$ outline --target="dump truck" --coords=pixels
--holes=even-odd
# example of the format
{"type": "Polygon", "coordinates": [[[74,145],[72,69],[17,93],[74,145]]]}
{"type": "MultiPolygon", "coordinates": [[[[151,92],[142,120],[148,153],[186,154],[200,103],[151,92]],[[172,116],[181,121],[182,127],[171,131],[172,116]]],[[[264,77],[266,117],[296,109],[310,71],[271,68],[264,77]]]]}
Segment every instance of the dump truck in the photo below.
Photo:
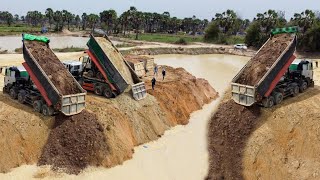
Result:
{"type": "Polygon", "coordinates": [[[45,37],[35,36],[24,34],[23,37],[23,56],[25,61],[22,67],[10,67],[6,68],[4,92],[8,92],[13,99],[18,99],[19,102],[32,105],[35,111],[50,116],[58,112],[62,112],[63,114],[68,116],[80,113],[85,107],[85,102],[86,92],[63,65],[50,48],[49,45],[49,39],[45,37]]]}
{"type": "Polygon", "coordinates": [[[144,82],[141,81],[138,76],[126,61],[118,50],[108,38],[106,35],[102,37],[95,37],[91,34],[87,45],[90,49],[86,51],[88,57],[82,57],[83,67],[83,72],[81,78],[79,78],[82,86],[85,89],[93,92],[98,95],[102,95],[108,98],[113,98],[131,88],[135,100],[140,100],[146,97],[147,94],[144,82]]]}
{"type": "Polygon", "coordinates": [[[255,55],[239,72],[233,79],[231,85],[232,99],[237,103],[246,106],[251,106],[256,103],[257,103],[266,107],[271,107],[282,102],[285,97],[292,96],[296,96],[299,92],[303,92],[309,87],[314,85],[313,76],[313,69],[311,61],[303,60],[296,60],[295,62],[296,57],[294,53],[296,49],[297,39],[296,33],[298,28],[294,27],[291,27],[289,28],[280,28],[273,30],[271,36],[255,55]],[[292,68],[296,66],[300,68],[292,68]]]}

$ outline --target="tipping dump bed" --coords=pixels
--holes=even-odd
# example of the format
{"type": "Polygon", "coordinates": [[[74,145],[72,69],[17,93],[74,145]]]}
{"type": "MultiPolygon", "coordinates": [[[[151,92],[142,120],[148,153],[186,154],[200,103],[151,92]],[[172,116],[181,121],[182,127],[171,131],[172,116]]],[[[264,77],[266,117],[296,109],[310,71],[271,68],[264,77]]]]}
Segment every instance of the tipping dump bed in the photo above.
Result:
{"type": "Polygon", "coordinates": [[[92,35],[90,35],[90,38],[87,44],[91,53],[97,58],[100,64],[100,65],[107,75],[111,83],[114,84],[120,93],[124,92],[125,90],[129,85],[129,84],[133,84],[132,76],[131,75],[130,71],[124,61],[122,57],[116,48],[115,48],[110,40],[104,37],[95,37],[92,35]]]}
{"type": "MultiPolygon", "coordinates": [[[[238,103],[243,105],[250,106],[257,101],[256,96],[264,97],[269,95],[271,89],[272,91],[277,81],[275,84],[275,79],[279,74],[279,73],[283,73],[283,69],[288,62],[294,59],[293,56],[296,46],[296,36],[292,34],[278,34],[268,39],[268,41],[261,47],[257,53],[245,66],[235,77],[232,82],[232,98],[238,103]]],[[[284,76],[282,74],[280,76],[284,76]]]]}
{"type": "Polygon", "coordinates": [[[40,92],[43,96],[46,95],[51,102],[50,104],[54,105],[59,110],[66,115],[73,115],[81,112],[85,107],[85,98],[86,92],[78,83],[64,66],[61,62],[46,43],[38,41],[31,41],[23,40],[23,55],[26,62],[32,73],[37,80],[42,86],[45,92],[40,92]]]}

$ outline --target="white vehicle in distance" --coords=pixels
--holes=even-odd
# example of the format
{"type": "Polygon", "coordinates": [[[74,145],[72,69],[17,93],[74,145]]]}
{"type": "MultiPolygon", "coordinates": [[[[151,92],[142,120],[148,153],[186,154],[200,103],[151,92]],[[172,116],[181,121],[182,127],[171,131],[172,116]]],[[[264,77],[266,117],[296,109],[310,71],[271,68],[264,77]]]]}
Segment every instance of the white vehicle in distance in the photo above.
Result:
{"type": "Polygon", "coordinates": [[[236,49],[240,49],[247,50],[247,46],[244,44],[238,44],[234,45],[235,50],[236,49]]]}

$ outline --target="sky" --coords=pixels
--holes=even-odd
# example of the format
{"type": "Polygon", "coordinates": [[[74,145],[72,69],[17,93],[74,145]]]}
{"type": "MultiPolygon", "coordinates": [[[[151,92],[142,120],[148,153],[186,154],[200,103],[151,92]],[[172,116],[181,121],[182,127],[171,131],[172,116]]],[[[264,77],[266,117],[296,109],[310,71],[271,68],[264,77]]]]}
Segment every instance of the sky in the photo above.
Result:
{"type": "Polygon", "coordinates": [[[104,10],[112,9],[116,10],[118,14],[120,14],[125,11],[131,6],[135,6],[138,10],[148,12],[155,12],[162,13],[166,11],[169,11],[172,17],[175,16],[179,18],[190,17],[194,15],[198,18],[203,19],[211,19],[216,13],[220,13],[228,9],[233,9],[241,18],[246,19],[246,18],[251,19],[255,17],[258,12],[264,12],[269,9],[273,9],[277,11],[284,11],[288,20],[293,16],[294,12],[301,12],[307,9],[315,10],[316,11],[320,10],[320,0],[240,0],[192,0],[194,1],[188,0],[110,0],[106,1],[102,0],[0,0],[0,11],[9,11],[14,14],[25,15],[28,10],[37,10],[43,12],[49,7],[55,10],[60,10],[65,9],[75,14],[81,15],[83,12],[90,13],[98,13],[104,10]]]}

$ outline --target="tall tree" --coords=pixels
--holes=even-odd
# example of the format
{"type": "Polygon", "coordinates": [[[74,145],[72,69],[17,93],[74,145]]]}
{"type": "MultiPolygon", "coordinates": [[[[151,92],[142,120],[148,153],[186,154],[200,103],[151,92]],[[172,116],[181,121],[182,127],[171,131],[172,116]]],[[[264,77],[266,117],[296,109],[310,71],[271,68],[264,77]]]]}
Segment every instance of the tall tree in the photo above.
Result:
{"type": "Polygon", "coordinates": [[[111,30],[111,33],[115,25],[117,17],[117,14],[115,10],[109,9],[111,10],[106,10],[100,13],[100,20],[101,22],[106,24],[107,26],[107,31],[109,35],[111,30]]]}
{"type": "Polygon", "coordinates": [[[54,17],[53,19],[54,13],[54,12],[51,8],[47,8],[45,12],[45,14],[47,18],[49,23],[50,29],[52,28],[52,24],[54,23],[54,17]]]}
{"type": "Polygon", "coordinates": [[[55,29],[57,31],[62,31],[63,27],[63,15],[61,11],[55,11],[53,15],[53,20],[54,20],[56,24],[55,29]]]}
{"type": "Polygon", "coordinates": [[[85,13],[83,13],[81,17],[82,19],[82,30],[86,30],[87,23],[88,17],[89,16],[85,13]]]}
{"type": "Polygon", "coordinates": [[[99,16],[95,14],[91,14],[89,15],[88,15],[87,19],[88,23],[92,30],[92,32],[93,32],[96,26],[99,21],[99,16]]]}

